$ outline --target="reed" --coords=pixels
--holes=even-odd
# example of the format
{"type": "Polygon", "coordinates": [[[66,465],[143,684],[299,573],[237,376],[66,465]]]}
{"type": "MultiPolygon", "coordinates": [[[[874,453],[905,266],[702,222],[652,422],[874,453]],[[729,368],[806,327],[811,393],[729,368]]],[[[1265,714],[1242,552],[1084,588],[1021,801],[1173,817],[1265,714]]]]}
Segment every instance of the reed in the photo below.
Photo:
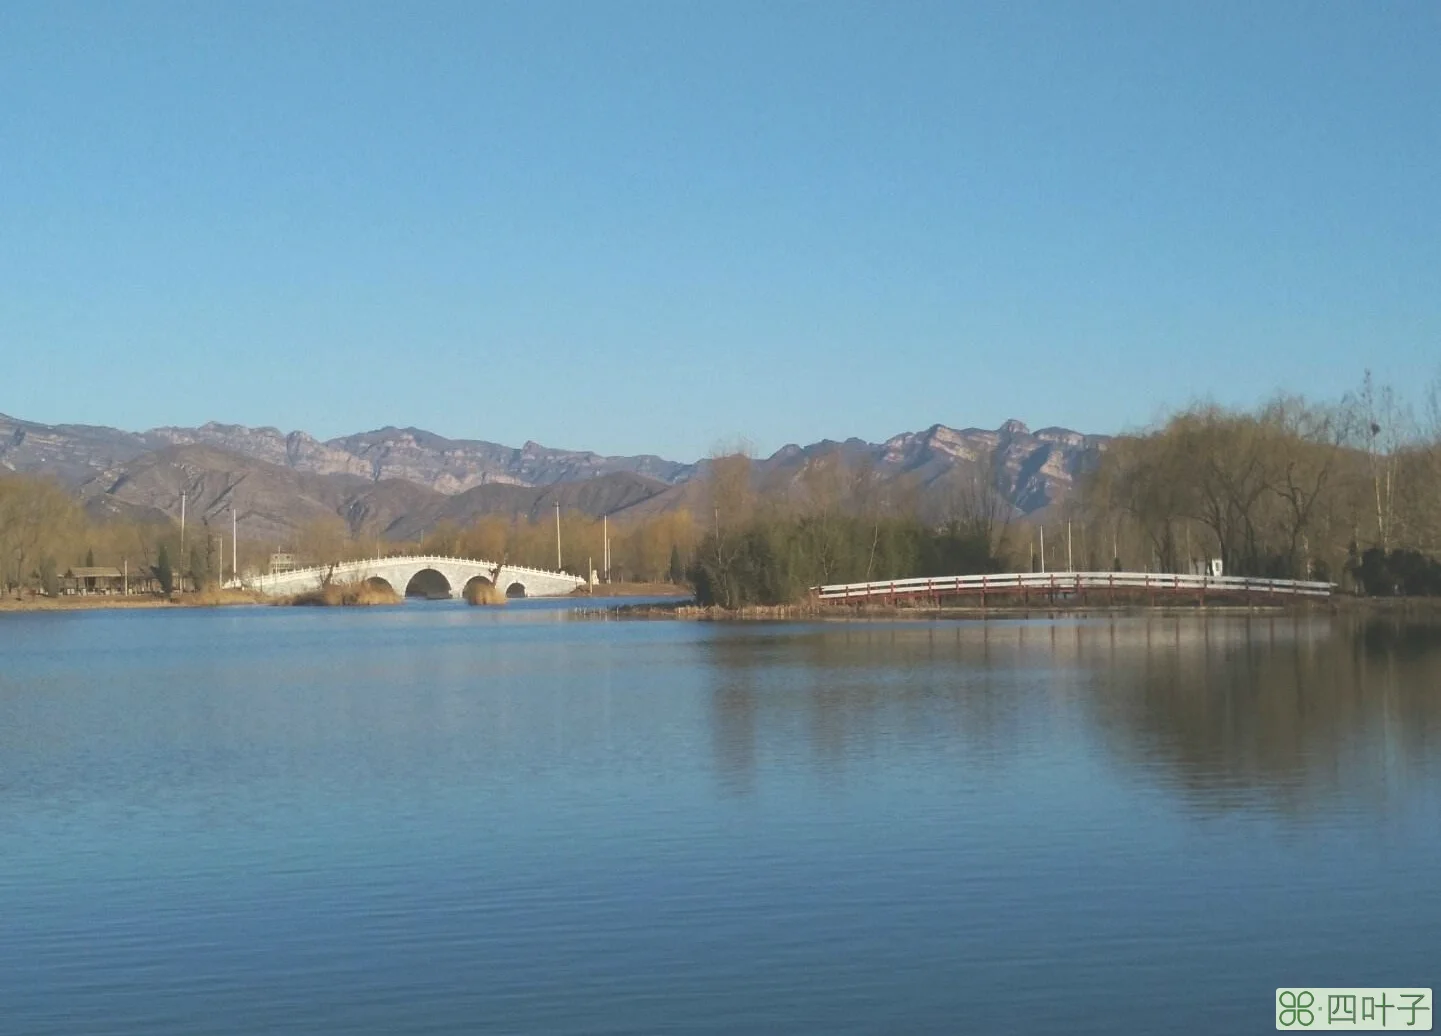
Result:
{"type": "Polygon", "coordinates": [[[475,579],[465,587],[463,595],[466,602],[471,605],[482,606],[504,605],[507,599],[504,593],[492,584],[475,579]]]}
{"type": "Polygon", "coordinates": [[[373,582],[354,583],[331,583],[312,591],[308,591],[278,600],[277,604],[293,606],[359,606],[399,604],[402,598],[389,586],[373,582]]]}
{"type": "Polygon", "coordinates": [[[224,589],[209,587],[197,592],[178,595],[174,598],[175,603],[188,607],[215,607],[235,605],[269,603],[270,599],[257,591],[242,589],[224,589]]]}

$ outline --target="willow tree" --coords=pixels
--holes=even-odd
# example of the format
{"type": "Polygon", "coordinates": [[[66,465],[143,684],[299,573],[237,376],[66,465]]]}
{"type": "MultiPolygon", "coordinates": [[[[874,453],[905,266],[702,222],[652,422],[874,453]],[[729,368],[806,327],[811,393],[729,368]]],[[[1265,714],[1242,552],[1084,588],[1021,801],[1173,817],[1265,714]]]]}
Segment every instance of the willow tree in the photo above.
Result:
{"type": "Polygon", "coordinates": [[[1345,415],[1333,408],[1315,407],[1296,397],[1280,397],[1254,413],[1230,411],[1214,406],[1200,406],[1181,412],[1150,433],[1117,439],[1107,450],[1096,472],[1086,480],[1083,491],[1089,513],[1113,519],[1122,514],[1144,535],[1163,570],[1177,570],[1181,543],[1197,528],[1230,573],[1261,575],[1303,575],[1310,570],[1312,556],[1333,551],[1346,497],[1347,452],[1345,415]]]}
{"type": "Polygon", "coordinates": [[[0,583],[21,587],[35,586],[39,581],[39,564],[42,558],[70,557],[77,554],[84,537],[85,521],[78,502],[59,485],[46,478],[26,475],[8,475],[0,478],[0,583]]]}

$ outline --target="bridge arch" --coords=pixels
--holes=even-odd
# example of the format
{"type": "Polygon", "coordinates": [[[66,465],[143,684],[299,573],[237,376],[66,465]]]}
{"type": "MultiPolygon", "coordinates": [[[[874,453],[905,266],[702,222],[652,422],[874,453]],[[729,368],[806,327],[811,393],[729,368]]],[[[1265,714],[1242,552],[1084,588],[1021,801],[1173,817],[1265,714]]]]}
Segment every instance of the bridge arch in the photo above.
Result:
{"type": "Polygon", "coordinates": [[[385,592],[396,593],[395,588],[390,580],[380,576],[371,576],[363,580],[363,585],[381,592],[385,592]]]}
{"type": "Polygon", "coordinates": [[[527,590],[524,584],[519,581],[514,581],[507,586],[505,593],[506,598],[524,598],[528,596],[527,590]]]}
{"type": "Polygon", "coordinates": [[[426,567],[418,570],[408,579],[403,595],[408,598],[422,598],[431,600],[448,599],[454,595],[450,580],[436,568],[426,567]]]}

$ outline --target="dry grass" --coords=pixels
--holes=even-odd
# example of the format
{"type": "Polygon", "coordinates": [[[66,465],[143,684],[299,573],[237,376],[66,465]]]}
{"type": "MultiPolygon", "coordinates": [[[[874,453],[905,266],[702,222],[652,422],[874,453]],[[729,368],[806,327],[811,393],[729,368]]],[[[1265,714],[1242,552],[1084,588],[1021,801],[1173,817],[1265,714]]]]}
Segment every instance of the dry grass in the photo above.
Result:
{"type": "Polygon", "coordinates": [[[677,618],[701,621],[750,620],[806,619],[816,618],[826,613],[827,609],[812,603],[803,603],[771,606],[749,605],[734,609],[727,609],[717,606],[703,606],[687,603],[676,605],[673,612],[677,618]]]}
{"type": "Polygon", "coordinates": [[[505,605],[507,599],[504,592],[488,582],[483,582],[478,579],[466,585],[463,595],[468,604],[480,606],[505,605]]]}
{"type": "Polygon", "coordinates": [[[619,597],[644,596],[665,597],[689,597],[693,593],[689,587],[666,582],[615,582],[611,583],[599,583],[592,589],[588,587],[581,587],[572,592],[572,596],[619,597]]]}
{"type": "Polygon", "coordinates": [[[38,595],[18,597],[11,595],[0,596],[0,612],[45,611],[71,611],[105,609],[131,609],[162,608],[171,606],[171,602],[161,595],[75,595],[52,598],[38,595]]]}
{"type": "Polygon", "coordinates": [[[257,591],[241,589],[230,589],[208,588],[198,592],[179,595],[175,598],[175,603],[189,607],[216,607],[234,605],[269,603],[271,599],[257,591]]]}
{"type": "Polygon", "coordinates": [[[700,606],[688,599],[680,601],[651,604],[627,605],[606,609],[578,609],[580,615],[602,614],[610,617],[672,619],[696,621],[769,620],[812,619],[829,614],[829,610],[810,603],[773,606],[747,606],[734,610],[713,606],[700,606]]]}
{"type": "Polygon", "coordinates": [[[277,600],[276,604],[294,606],[362,606],[395,604],[401,602],[402,597],[389,587],[369,582],[356,583],[333,583],[317,589],[277,600]]]}

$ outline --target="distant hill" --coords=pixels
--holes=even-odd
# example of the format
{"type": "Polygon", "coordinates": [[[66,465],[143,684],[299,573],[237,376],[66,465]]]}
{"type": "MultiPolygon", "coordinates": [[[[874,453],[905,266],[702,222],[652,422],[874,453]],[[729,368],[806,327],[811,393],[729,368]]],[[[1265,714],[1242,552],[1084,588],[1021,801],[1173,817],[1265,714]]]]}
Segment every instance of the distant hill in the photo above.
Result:
{"type": "MultiPolygon", "coordinates": [[[[845,441],[825,440],[803,447],[792,444],[755,463],[756,478],[765,489],[784,490],[799,480],[808,463],[838,452],[850,466],[868,465],[885,484],[903,480],[917,490],[917,504],[927,517],[942,518],[954,489],[972,478],[992,484],[1016,516],[1043,517],[1047,510],[1070,494],[1078,478],[1096,464],[1110,437],[1085,435],[1061,428],[1047,428],[1034,432],[1013,419],[996,430],[970,428],[959,430],[938,424],[918,433],[903,433],[876,445],[854,437],[845,441]]],[[[702,499],[697,482],[684,482],[635,505],[638,513],[697,506],[702,499]]],[[[703,474],[706,464],[697,465],[697,474],[703,474]]]]}
{"type": "MultiPolygon", "coordinates": [[[[159,428],[137,433],[90,425],[44,425],[0,415],[0,469],[51,475],[78,492],[93,516],[177,517],[182,490],[191,521],[228,521],[233,502],[247,537],[281,540],[315,518],[339,516],[354,530],[378,530],[388,538],[416,538],[443,521],[465,524],[484,514],[541,516],[559,499],[563,507],[591,514],[644,514],[697,505],[706,462],[687,464],[650,455],[619,457],[526,444],[518,449],[478,440],[454,440],[413,428],[385,428],[322,442],[304,432],[211,423],[197,428],[159,428]]],[[[839,451],[850,463],[868,465],[882,481],[903,480],[917,491],[922,508],[938,513],[951,486],[977,474],[977,464],[1018,516],[1043,513],[1070,493],[1078,476],[1094,464],[1109,440],[1056,427],[1033,432],[1016,420],[993,430],[936,425],[873,444],[856,438],[787,446],[755,462],[756,475],[769,489],[788,486],[816,459],[839,451]]]]}
{"type": "Polygon", "coordinates": [[[194,527],[209,525],[227,531],[232,507],[245,537],[283,542],[298,529],[320,519],[341,517],[353,532],[367,531],[391,539],[417,539],[444,520],[463,526],[484,515],[542,517],[559,501],[563,510],[576,510],[597,515],[622,510],[665,489],[665,484],[624,472],[545,487],[529,487],[497,483],[478,486],[463,493],[447,495],[395,477],[376,481],[352,474],[312,474],[205,445],[187,445],[152,451],[80,485],[78,491],[87,511],[97,518],[163,516],[178,520],[180,495],[185,493],[187,520],[194,527]]]}
{"type": "Polygon", "coordinates": [[[590,452],[547,448],[529,441],[519,449],[477,440],[453,440],[419,429],[389,427],[322,442],[303,432],[282,433],[275,428],[257,428],[211,423],[198,428],[158,428],[144,435],[148,440],[170,444],[204,443],[301,471],[322,474],[355,474],[377,481],[400,478],[445,494],[457,494],[482,485],[497,483],[527,486],[544,486],[621,472],[637,474],[669,484],[687,479],[695,467],[651,456],[607,457],[590,452]]]}

